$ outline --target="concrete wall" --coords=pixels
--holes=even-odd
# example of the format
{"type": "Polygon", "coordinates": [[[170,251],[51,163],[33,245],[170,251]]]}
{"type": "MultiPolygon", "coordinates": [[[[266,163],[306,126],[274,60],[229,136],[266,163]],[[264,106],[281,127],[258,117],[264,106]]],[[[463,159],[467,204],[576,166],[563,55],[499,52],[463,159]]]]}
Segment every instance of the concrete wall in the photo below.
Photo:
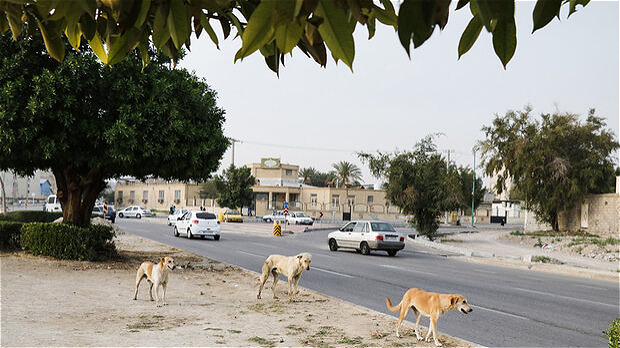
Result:
{"type": "Polygon", "coordinates": [[[559,224],[560,230],[568,230],[573,231],[582,230],[594,234],[607,237],[608,236],[617,237],[620,232],[620,193],[613,193],[611,194],[605,194],[587,195],[579,206],[570,211],[559,214],[559,224]]]}

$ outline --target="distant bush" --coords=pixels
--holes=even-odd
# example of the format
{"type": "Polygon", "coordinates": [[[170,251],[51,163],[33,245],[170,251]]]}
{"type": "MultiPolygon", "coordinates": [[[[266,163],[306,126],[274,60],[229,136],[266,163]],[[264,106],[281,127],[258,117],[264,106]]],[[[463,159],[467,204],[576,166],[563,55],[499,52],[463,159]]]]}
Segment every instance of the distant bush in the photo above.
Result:
{"type": "Polygon", "coordinates": [[[7,221],[0,221],[0,249],[5,250],[16,250],[20,249],[20,244],[21,228],[23,223],[19,222],[7,221]]]}
{"type": "Polygon", "coordinates": [[[6,214],[0,214],[0,221],[15,221],[27,223],[34,222],[52,222],[61,217],[62,217],[62,212],[53,212],[37,211],[25,210],[23,211],[17,211],[9,212],[6,214]]]}
{"type": "Polygon", "coordinates": [[[113,241],[114,233],[112,227],[101,225],[94,225],[84,228],[69,224],[39,223],[31,223],[22,225],[21,245],[23,249],[37,255],[42,255],[54,257],[60,259],[72,259],[79,260],[100,261],[112,257],[116,255],[113,241]]]}
{"type": "Polygon", "coordinates": [[[608,338],[609,339],[608,344],[609,348],[620,348],[620,318],[616,318],[613,322],[611,322],[609,326],[608,331],[603,331],[603,332],[608,338]]]}

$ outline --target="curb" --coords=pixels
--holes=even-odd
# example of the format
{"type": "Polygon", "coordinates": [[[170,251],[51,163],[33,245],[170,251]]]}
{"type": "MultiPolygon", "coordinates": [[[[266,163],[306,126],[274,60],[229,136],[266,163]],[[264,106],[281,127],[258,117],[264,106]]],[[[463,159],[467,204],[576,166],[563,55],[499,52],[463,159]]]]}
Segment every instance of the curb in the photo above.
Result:
{"type": "Polygon", "coordinates": [[[470,257],[491,258],[497,256],[493,253],[480,251],[476,251],[465,248],[461,248],[449,245],[434,242],[418,238],[411,238],[410,236],[406,236],[408,241],[416,244],[421,245],[439,250],[462,255],[470,257]]]}

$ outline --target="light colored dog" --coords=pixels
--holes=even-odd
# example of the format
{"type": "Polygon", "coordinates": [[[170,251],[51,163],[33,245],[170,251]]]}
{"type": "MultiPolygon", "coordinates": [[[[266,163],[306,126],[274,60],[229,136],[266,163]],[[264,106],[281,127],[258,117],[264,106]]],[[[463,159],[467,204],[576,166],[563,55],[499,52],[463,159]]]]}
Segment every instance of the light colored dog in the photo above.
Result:
{"type": "Polygon", "coordinates": [[[430,318],[430,325],[425,341],[430,342],[429,338],[432,331],[435,346],[440,347],[443,345],[437,339],[437,319],[450,310],[457,309],[466,315],[472,310],[464,296],[457,294],[444,294],[428,292],[416,288],[412,288],[407,291],[398,305],[392,306],[390,299],[386,297],[386,303],[389,310],[394,311],[400,311],[400,315],[396,327],[396,333],[397,337],[401,337],[398,330],[408,311],[411,308],[417,317],[415,325],[415,333],[418,340],[422,340],[422,336],[419,332],[419,323],[422,315],[430,318]]]}
{"type": "Polygon", "coordinates": [[[155,286],[156,307],[160,307],[166,304],[165,299],[168,280],[168,275],[170,271],[175,269],[174,261],[172,257],[161,257],[159,263],[155,264],[149,261],[143,262],[137,271],[135,291],[133,300],[137,300],[138,288],[142,279],[146,278],[150,285],[149,292],[151,302],[154,300],[152,291],[154,284],[155,286]],[[160,284],[163,290],[162,296],[162,300],[160,303],[159,294],[159,288],[160,284]]]}
{"type": "Polygon", "coordinates": [[[257,299],[261,299],[261,293],[265,283],[269,277],[270,272],[274,279],[272,290],[274,299],[278,298],[275,291],[280,273],[288,278],[288,289],[289,301],[293,301],[293,296],[298,293],[297,286],[299,280],[304,270],[309,270],[312,256],[308,253],[301,253],[295,256],[270,255],[263,264],[260,280],[261,284],[258,292],[257,299]]]}

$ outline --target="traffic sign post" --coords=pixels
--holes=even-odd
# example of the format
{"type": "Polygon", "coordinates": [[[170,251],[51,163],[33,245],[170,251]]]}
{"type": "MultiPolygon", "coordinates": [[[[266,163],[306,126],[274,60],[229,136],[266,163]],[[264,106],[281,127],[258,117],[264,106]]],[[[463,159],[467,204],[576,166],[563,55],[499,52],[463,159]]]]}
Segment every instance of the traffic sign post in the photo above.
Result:
{"type": "Polygon", "coordinates": [[[108,212],[108,205],[107,201],[105,202],[104,203],[103,207],[104,217],[108,212]]]}
{"type": "Polygon", "coordinates": [[[280,220],[275,220],[273,223],[273,235],[276,236],[280,237],[281,235],[281,229],[280,220]]]}
{"type": "Polygon", "coordinates": [[[285,202],[284,210],[283,212],[285,220],[285,224],[286,226],[286,222],[288,213],[288,204],[289,203],[285,202]]]}

